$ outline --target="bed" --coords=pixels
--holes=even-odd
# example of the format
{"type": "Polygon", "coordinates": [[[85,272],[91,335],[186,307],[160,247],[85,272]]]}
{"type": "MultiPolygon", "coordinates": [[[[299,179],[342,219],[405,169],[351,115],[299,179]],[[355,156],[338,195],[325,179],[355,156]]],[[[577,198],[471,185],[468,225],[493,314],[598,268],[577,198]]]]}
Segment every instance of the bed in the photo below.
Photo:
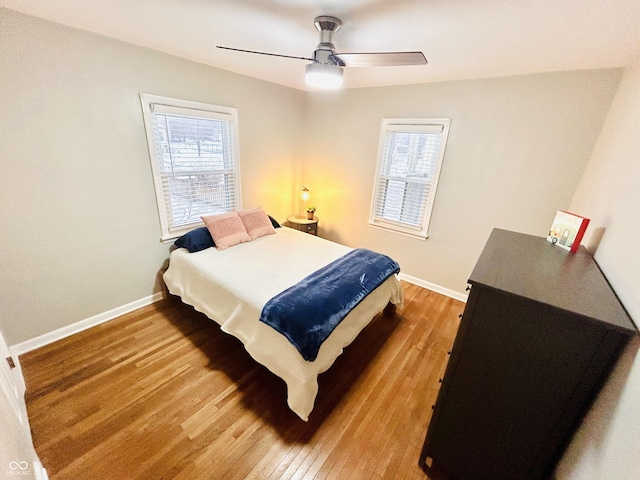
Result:
{"type": "Polygon", "coordinates": [[[249,242],[239,244],[224,250],[209,248],[193,253],[181,247],[171,251],[169,267],[163,277],[170,293],[179,296],[183,301],[219,324],[223,331],[238,338],[253,358],[283,380],[287,386],[287,402],[291,410],[306,422],[313,408],[318,390],[317,376],[328,369],[342,352],[372,320],[379,313],[389,304],[401,306],[403,302],[403,292],[396,275],[392,275],[370,293],[342,320],[321,345],[314,361],[307,361],[286,337],[259,319],[264,306],[275,296],[295,285],[309,275],[349,253],[351,248],[289,228],[275,228],[275,234],[266,235],[249,242]]]}

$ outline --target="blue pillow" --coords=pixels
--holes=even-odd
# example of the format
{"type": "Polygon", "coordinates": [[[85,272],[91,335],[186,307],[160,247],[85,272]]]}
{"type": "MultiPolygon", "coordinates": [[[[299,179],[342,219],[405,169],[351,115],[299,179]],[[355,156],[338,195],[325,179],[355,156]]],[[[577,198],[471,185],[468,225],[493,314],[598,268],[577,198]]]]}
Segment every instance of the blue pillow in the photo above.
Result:
{"type": "Polygon", "coordinates": [[[273,227],[276,228],[281,228],[281,226],[278,222],[278,221],[273,218],[272,216],[268,215],[269,218],[271,222],[273,227]]]}
{"type": "Polygon", "coordinates": [[[178,238],[174,243],[177,247],[186,248],[191,253],[197,252],[207,248],[215,246],[214,242],[206,226],[199,228],[195,229],[178,238]]]}

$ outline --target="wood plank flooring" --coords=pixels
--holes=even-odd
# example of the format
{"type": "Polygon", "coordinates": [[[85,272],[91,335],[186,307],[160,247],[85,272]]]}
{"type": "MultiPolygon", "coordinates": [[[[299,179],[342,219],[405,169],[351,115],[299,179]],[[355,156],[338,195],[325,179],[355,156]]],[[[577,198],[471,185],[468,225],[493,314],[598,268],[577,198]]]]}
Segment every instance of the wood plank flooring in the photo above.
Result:
{"type": "Polygon", "coordinates": [[[52,480],[153,479],[429,479],[417,463],[439,387],[458,326],[463,303],[405,282],[405,306],[390,317],[379,315],[343,353],[329,371],[319,376],[320,390],[308,423],[302,421],[286,407],[286,384],[252,359],[238,340],[222,332],[214,322],[178,301],[162,301],[19,357],[27,384],[27,404],[35,447],[52,480]]]}

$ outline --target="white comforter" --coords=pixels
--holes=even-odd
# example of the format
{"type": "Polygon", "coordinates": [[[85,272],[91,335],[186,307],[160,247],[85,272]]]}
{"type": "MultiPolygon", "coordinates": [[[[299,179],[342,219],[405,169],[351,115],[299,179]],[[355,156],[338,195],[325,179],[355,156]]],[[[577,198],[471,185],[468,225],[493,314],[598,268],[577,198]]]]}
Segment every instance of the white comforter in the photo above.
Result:
{"type": "Polygon", "coordinates": [[[386,281],[359,304],[336,328],[323,344],[315,361],[305,361],[295,347],[281,334],[271,327],[259,321],[260,312],[268,300],[313,272],[348,252],[350,248],[288,228],[278,228],[275,235],[269,235],[221,251],[211,248],[193,254],[182,248],[172,251],[169,268],[163,277],[170,292],[220,324],[223,331],[240,339],[251,356],[286,382],[288,389],[288,406],[306,422],[313,408],[318,389],[317,376],[328,369],[365,326],[390,302],[400,306],[403,301],[403,292],[395,275],[386,281]]]}

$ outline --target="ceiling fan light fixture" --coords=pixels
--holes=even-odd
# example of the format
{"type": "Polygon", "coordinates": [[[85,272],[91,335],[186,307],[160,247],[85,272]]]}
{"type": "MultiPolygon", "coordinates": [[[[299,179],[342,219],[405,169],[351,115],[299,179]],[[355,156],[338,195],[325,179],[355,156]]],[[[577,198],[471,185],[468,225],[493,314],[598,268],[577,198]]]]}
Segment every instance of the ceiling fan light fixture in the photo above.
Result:
{"type": "Polygon", "coordinates": [[[306,84],[312,87],[323,89],[337,89],[341,87],[343,82],[343,68],[337,65],[318,63],[311,63],[306,66],[305,73],[305,80],[306,84]]]}

